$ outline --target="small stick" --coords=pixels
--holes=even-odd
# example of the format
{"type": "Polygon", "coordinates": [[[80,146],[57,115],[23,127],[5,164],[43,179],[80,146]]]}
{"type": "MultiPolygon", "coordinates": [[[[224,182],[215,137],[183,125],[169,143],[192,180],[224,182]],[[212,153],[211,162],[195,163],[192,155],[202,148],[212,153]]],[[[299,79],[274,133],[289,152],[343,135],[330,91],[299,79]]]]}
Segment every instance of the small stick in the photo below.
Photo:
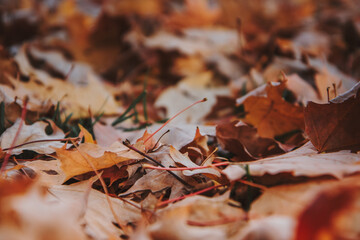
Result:
{"type": "Polygon", "coordinates": [[[162,206],[177,201],[193,196],[198,195],[200,194],[211,190],[217,188],[224,186],[223,184],[219,185],[215,185],[201,190],[193,193],[176,198],[167,200],[159,203],[158,202],[157,206],[162,206]]]}
{"type": "Polygon", "coordinates": [[[150,169],[164,170],[169,171],[177,171],[192,170],[203,169],[216,167],[221,166],[225,166],[231,164],[228,162],[220,162],[222,163],[218,163],[210,165],[205,166],[191,167],[186,167],[174,168],[170,168],[158,167],[147,164],[145,164],[144,163],[143,168],[150,169]]]}
{"type": "Polygon", "coordinates": [[[76,141],[80,139],[79,137],[75,137],[73,138],[56,139],[48,139],[36,140],[23,143],[9,148],[7,148],[1,149],[4,151],[21,147],[25,145],[36,143],[44,142],[61,141],[76,141]]]}
{"type": "MultiPolygon", "coordinates": [[[[123,141],[123,144],[130,149],[138,153],[143,156],[147,159],[153,162],[161,167],[165,168],[166,167],[159,162],[154,159],[146,154],[142,152],[136,148],[130,145],[127,141],[123,141]]],[[[173,176],[180,182],[186,186],[192,188],[194,187],[188,183],[171,171],[167,170],[167,172],[171,174],[173,176]]]]}
{"type": "Polygon", "coordinates": [[[329,93],[330,87],[327,87],[327,99],[329,103],[330,101],[330,91],[329,93]]]}
{"type": "Polygon", "coordinates": [[[25,97],[24,101],[23,102],[23,106],[21,116],[21,118],[18,129],[13,140],[10,149],[9,147],[9,152],[7,152],[0,170],[0,176],[2,175],[8,162],[11,155],[12,150],[18,137],[20,133],[20,131],[25,120],[27,110],[26,107],[28,102],[28,98],[25,97]]]}

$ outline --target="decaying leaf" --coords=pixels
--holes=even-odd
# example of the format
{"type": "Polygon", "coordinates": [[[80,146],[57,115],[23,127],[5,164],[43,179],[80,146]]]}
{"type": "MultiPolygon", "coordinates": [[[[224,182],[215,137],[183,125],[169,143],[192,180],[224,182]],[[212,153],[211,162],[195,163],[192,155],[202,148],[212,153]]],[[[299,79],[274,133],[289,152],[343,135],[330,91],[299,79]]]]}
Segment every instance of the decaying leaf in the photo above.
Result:
{"type": "Polygon", "coordinates": [[[284,82],[276,85],[269,83],[266,88],[267,97],[261,97],[249,96],[244,102],[244,107],[247,114],[244,121],[256,127],[260,136],[271,138],[275,136],[287,133],[294,130],[304,129],[303,112],[302,108],[285,101],[282,97],[282,94],[286,86],[284,82]]]}
{"type": "Polygon", "coordinates": [[[360,150],[360,100],[359,93],[360,85],[359,83],[346,93],[345,96],[340,95],[339,97],[334,99],[329,104],[318,104],[310,102],[305,109],[305,116],[306,132],[312,142],[319,152],[340,150],[345,149],[356,150],[360,150]]]}

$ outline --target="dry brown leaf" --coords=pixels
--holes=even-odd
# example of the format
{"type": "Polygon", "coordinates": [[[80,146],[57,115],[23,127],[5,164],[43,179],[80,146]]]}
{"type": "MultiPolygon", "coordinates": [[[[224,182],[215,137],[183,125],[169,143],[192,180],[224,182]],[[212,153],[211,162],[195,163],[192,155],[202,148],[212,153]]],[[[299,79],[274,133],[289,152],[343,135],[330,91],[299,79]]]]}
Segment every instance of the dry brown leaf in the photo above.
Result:
{"type": "Polygon", "coordinates": [[[159,218],[152,224],[143,230],[154,239],[224,239],[228,238],[238,231],[238,228],[245,224],[243,222],[244,213],[241,209],[230,206],[227,202],[228,195],[226,195],[209,198],[201,196],[196,196],[189,198],[183,200],[159,211],[159,218]],[[196,226],[196,223],[200,224],[204,224],[204,226],[196,226]]]}
{"type": "Polygon", "coordinates": [[[239,233],[232,238],[229,239],[234,240],[243,239],[250,240],[260,239],[275,240],[288,240],[293,238],[295,226],[295,220],[290,217],[282,215],[273,215],[268,217],[257,219],[251,219],[245,227],[241,229],[239,233]]]}
{"type": "Polygon", "coordinates": [[[62,148],[56,149],[56,158],[61,161],[61,169],[65,172],[66,176],[66,180],[74,176],[89,172],[94,171],[93,167],[97,170],[107,168],[119,163],[139,160],[143,158],[142,156],[135,152],[130,150],[124,145],[116,141],[113,145],[107,148],[103,148],[96,144],[85,143],[80,145],[77,149],[71,150],[67,150],[62,148]],[[89,161],[93,166],[89,165],[89,161]]]}
{"type": "MultiPolygon", "coordinates": [[[[199,167],[198,165],[191,161],[191,159],[186,155],[188,154],[183,154],[179,151],[174,148],[175,147],[170,146],[170,151],[169,153],[171,157],[174,161],[175,162],[186,167],[191,167],[189,168],[195,167],[199,167]]],[[[182,171],[185,176],[191,176],[197,174],[204,174],[208,176],[213,178],[216,177],[220,177],[221,175],[220,171],[217,170],[212,168],[206,168],[204,169],[186,170],[182,171]]],[[[209,160],[203,163],[203,166],[210,165],[212,164],[212,159],[209,160]]]]}
{"type": "MultiPolygon", "coordinates": [[[[18,136],[14,145],[15,146],[34,141],[41,140],[45,140],[44,142],[35,143],[27,144],[23,146],[12,149],[12,154],[21,154],[25,150],[34,151],[41,154],[50,154],[54,152],[53,148],[60,148],[64,146],[64,143],[57,141],[50,141],[46,142],[46,140],[56,139],[64,139],[65,135],[62,130],[55,125],[51,120],[47,120],[49,123],[43,122],[37,122],[31,125],[23,124],[20,132],[18,136]],[[46,134],[45,129],[50,125],[53,130],[53,133],[49,135],[46,134]]],[[[19,127],[21,120],[17,118],[17,121],[1,135],[0,140],[0,145],[2,149],[10,148],[17,131],[19,127]]]]}
{"type": "MultiPolygon", "coordinates": [[[[170,122],[155,135],[154,138],[157,139],[161,136],[160,143],[167,145],[171,145],[177,149],[180,149],[192,141],[197,128],[199,128],[200,133],[203,135],[215,136],[215,126],[210,126],[190,124],[180,123],[175,123],[170,122]]],[[[113,130],[115,128],[108,126],[103,127],[107,128],[105,133],[110,133],[112,128],[112,133],[109,136],[110,141],[100,141],[98,137],[101,133],[100,128],[98,129],[97,124],[95,124],[94,131],[95,131],[95,135],[99,145],[107,143],[108,144],[119,136],[123,139],[127,139],[131,142],[135,142],[135,141],[143,136],[145,130],[140,130],[128,132],[128,131],[117,130],[113,130]]],[[[160,128],[163,124],[156,123],[146,128],[149,133],[154,132],[160,128]]]]}
{"type": "Polygon", "coordinates": [[[117,113],[117,105],[114,99],[106,89],[100,78],[93,72],[89,66],[81,63],[70,62],[63,57],[59,52],[49,52],[34,51],[41,59],[52,66],[56,66],[62,72],[63,76],[69,75],[68,82],[64,79],[52,77],[49,73],[42,69],[36,69],[30,63],[26,55],[26,47],[21,49],[16,57],[19,67],[22,73],[30,77],[28,82],[19,81],[8,75],[9,80],[13,86],[13,89],[5,85],[0,85],[8,90],[5,92],[14,100],[16,96],[21,99],[27,96],[30,98],[29,105],[30,109],[35,111],[50,103],[54,105],[58,102],[61,102],[61,107],[66,110],[67,114],[73,113],[74,117],[89,116],[89,108],[93,113],[97,113],[100,109],[107,114],[117,113]]]}
{"type": "Polygon", "coordinates": [[[360,118],[360,84],[358,83],[350,90],[327,104],[318,104],[311,102],[309,103],[304,112],[305,116],[306,132],[312,142],[319,152],[328,151],[344,150],[345,149],[356,151],[360,150],[360,124],[359,126],[360,118]]]}
{"type": "MultiPolygon", "coordinates": [[[[86,224],[85,225],[84,231],[94,239],[106,239],[123,234],[123,231],[114,225],[115,220],[113,215],[110,210],[108,202],[105,195],[97,190],[91,189],[90,180],[70,185],[59,185],[51,187],[49,191],[53,196],[53,201],[55,201],[74,208],[72,215],[74,216],[78,215],[77,222],[86,224]]],[[[121,199],[110,198],[114,211],[122,222],[124,224],[137,222],[141,217],[141,210],[131,205],[120,200],[121,199]]]]}
{"type": "Polygon", "coordinates": [[[275,140],[268,138],[263,138],[258,136],[256,129],[244,124],[240,122],[233,122],[229,123],[225,123],[217,125],[217,139],[221,146],[225,149],[236,155],[236,160],[241,161],[252,160],[268,156],[284,153],[284,151],[275,140]]]}
{"type": "Polygon", "coordinates": [[[267,97],[261,97],[249,96],[244,102],[244,106],[246,114],[245,121],[250,124],[256,127],[260,136],[271,138],[275,136],[287,133],[294,130],[304,129],[303,114],[303,109],[299,106],[287,102],[282,98],[282,94],[286,86],[284,82],[283,82],[278,85],[268,84],[266,88],[267,97]]]}
{"type": "Polygon", "coordinates": [[[37,175],[37,181],[41,184],[50,187],[56,185],[60,185],[64,182],[66,178],[65,174],[61,168],[61,164],[59,160],[53,160],[49,161],[41,160],[33,160],[35,161],[31,161],[23,162],[22,164],[27,167],[33,170],[37,175]]]}
{"type": "Polygon", "coordinates": [[[162,170],[151,170],[143,176],[138,180],[135,183],[130,189],[120,195],[124,196],[141,191],[150,191],[153,193],[158,192],[167,188],[171,188],[170,199],[179,197],[183,195],[184,185],[166,171],[162,170]]]}
{"type": "Polygon", "coordinates": [[[164,91],[162,93],[157,99],[155,103],[155,107],[163,107],[167,110],[166,113],[166,117],[171,117],[183,109],[195,102],[204,98],[208,98],[206,102],[199,104],[193,107],[180,115],[178,118],[174,119],[173,123],[182,123],[180,122],[189,123],[198,123],[211,111],[212,107],[216,102],[216,96],[221,95],[229,95],[229,89],[226,87],[207,87],[207,85],[211,83],[212,75],[210,72],[205,72],[205,73],[184,79],[180,82],[174,87],[170,87],[164,91]],[[173,101],[174,98],[177,101],[173,101]]]}
{"type": "Polygon", "coordinates": [[[12,239],[16,240],[27,239],[31,240],[44,239],[54,239],[58,240],[75,239],[88,239],[79,221],[79,215],[75,213],[78,212],[74,205],[65,204],[60,201],[54,202],[49,199],[49,195],[46,194],[46,190],[38,184],[27,184],[23,181],[20,181],[22,188],[27,191],[15,194],[15,190],[19,180],[12,182],[7,182],[6,188],[1,187],[1,189],[13,190],[13,194],[3,195],[0,197],[1,207],[0,211],[3,220],[0,223],[0,235],[2,239],[12,239]]]}

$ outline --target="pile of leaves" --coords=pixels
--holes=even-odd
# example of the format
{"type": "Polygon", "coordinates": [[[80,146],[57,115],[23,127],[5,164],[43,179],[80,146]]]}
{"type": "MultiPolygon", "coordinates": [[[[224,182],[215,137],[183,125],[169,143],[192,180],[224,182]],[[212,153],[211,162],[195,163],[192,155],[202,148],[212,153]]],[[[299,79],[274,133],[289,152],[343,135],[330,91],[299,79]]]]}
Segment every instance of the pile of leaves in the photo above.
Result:
{"type": "Polygon", "coordinates": [[[82,0],[44,1],[28,0],[7,0],[0,9],[0,239],[283,239],[360,239],[360,197],[360,12],[358,0],[311,1],[263,0],[258,1],[158,0],[82,0]]]}

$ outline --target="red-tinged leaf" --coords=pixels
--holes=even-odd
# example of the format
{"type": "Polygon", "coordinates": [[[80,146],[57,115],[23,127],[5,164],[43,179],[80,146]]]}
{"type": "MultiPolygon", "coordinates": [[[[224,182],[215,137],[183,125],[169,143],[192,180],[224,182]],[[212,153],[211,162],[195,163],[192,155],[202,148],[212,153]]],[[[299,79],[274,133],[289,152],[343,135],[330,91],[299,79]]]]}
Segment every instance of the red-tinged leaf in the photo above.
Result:
{"type": "Polygon", "coordinates": [[[348,92],[332,100],[327,104],[318,104],[311,102],[306,106],[304,115],[305,117],[306,132],[313,144],[319,152],[328,151],[332,151],[348,149],[353,150],[360,150],[360,99],[359,95],[360,84],[358,83],[348,92]]]}
{"type": "Polygon", "coordinates": [[[217,138],[221,146],[225,149],[236,155],[237,159],[241,161],[253,160],[258,158],[284,153],[284,150],[280,148],[278,144],[275,140],[268,138],[263,138],[258,135],[256,129],[252,127],[246,125],[242,125],[238,126],[236,122],[219,124],[216,129],[217,138]]]}
{"type": "Polygon", "coordinates": [[[345,239],[341,236],[345,234],[344,232],[340,232],[336,231],[336,227],[335,222],[337,217],[338,218],[343,214],[346,209],[350,208],[358,192],[359,188],[349,187],[348,188],[338,189],[331,191],[327,191],[322,193],[300,214],[297,227],[295,231],[295,240],[304,240],[311,239],[318,240],[327,239],[331,240],[340,239],[345,239]]]}

